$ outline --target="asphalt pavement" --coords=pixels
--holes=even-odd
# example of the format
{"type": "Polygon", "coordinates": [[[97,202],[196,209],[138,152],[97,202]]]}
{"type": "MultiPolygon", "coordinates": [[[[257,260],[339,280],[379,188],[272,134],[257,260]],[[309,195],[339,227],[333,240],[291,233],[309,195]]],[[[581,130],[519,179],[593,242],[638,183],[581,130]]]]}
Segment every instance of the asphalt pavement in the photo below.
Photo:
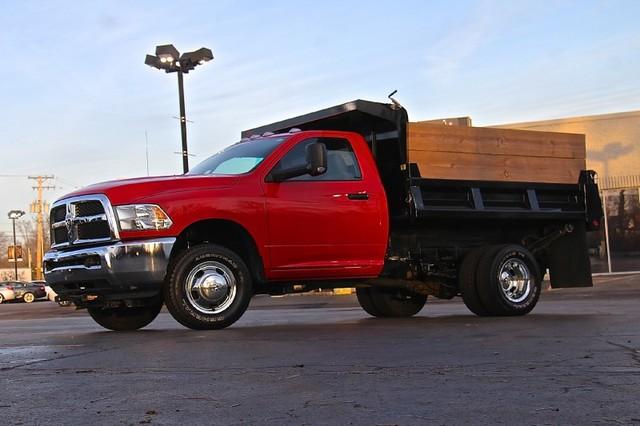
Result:
{"type": "Polygon", "coordinates": [[[353,296],[320,296],[256,297],[246,315],[232,327],[221,331],[194,331],[183,328],[164,311],[150,327],[138,332],[120,333],[104,331],[83,312],[48,302],[0,304],[0,424],[361,424],[365,425],[484,424],[640,424],[640,276],[601,277],[594,288],[545,291],[536,309],[529,316],[514,318],[479,318],[469,313],[460,301],[429,301],[421,313],[412,319],[376,319],[366,316],[353,296]]]}

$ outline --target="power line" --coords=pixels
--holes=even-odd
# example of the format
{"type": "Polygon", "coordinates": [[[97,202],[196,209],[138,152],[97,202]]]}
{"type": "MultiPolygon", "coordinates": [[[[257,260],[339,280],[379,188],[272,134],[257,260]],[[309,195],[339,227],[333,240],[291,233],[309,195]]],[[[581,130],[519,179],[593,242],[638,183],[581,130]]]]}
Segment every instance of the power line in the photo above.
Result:
{"type": "Polygon", "coordinates": [[[55,177],[56,182],[58,182],[58,181],[66,185],[70,186],[75,189],[78,188],[79,188],[83,185],[79,185],[73,182],[71,182],[58,176],[55,177]]]}

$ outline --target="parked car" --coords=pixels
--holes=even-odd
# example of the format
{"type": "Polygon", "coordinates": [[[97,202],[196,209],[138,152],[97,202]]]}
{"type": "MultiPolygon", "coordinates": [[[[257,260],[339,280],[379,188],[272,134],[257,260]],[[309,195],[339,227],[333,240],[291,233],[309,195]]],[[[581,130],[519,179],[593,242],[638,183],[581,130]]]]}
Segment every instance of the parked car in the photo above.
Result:
{"type": "Polygon", "coordinates": [[[0,303],[4,303],[4,302],[13,300],[16,298],[16,294],[14,290],[14,286],[21,283],[13,281],[7,281],[5,282],[0,282],[0,303]]]}
{"type": "Polygon", "coordinates": [[[18,282],[13,285],[13,289],[15,293],[15,298],[22,301],[26,303],[32,303],[37,299],[46,297],[45,283],[41,281],[42,282],[18,282]]]}
{"type": "Polygon", "coordinates": [[[49,301],[58,303],[61,306],[70,306],[72,302],[68,301],[63,301],[59,299],[57,294],[50,286],[46,285],[45,284],[46,297],[49,301]]]}

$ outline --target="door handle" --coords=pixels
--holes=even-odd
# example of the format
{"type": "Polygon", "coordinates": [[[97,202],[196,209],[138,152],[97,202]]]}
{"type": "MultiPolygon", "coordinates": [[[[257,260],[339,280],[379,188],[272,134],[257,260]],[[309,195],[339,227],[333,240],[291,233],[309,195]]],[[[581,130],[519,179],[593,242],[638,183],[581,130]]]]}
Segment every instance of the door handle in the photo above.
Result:
{"type": "Polygon", "coordinates": [[[361,193],[350,193],[347,195],[348,199],[353,200],[367,200],[370,198],[369,197],[368,193],[364,192],[359,192],[361,193]]]}

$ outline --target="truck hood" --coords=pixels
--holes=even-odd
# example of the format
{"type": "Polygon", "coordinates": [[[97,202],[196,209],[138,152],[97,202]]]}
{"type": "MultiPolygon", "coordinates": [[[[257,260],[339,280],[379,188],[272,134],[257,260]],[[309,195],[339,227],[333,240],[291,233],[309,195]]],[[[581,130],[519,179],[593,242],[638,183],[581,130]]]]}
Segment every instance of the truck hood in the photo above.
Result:
{"type": "Polygon", "coordinates": [[[82,188],[66,195],[61,198],[95,194],[105,194],[114,205],[139,202],[160,193],[177,192],[204,189],[218,189],[232,186],[237,183],[239,177],[224,175],[176,175],[172,176],[166,176],[135,178],[109,181],[95,184],[82,188]]]}

